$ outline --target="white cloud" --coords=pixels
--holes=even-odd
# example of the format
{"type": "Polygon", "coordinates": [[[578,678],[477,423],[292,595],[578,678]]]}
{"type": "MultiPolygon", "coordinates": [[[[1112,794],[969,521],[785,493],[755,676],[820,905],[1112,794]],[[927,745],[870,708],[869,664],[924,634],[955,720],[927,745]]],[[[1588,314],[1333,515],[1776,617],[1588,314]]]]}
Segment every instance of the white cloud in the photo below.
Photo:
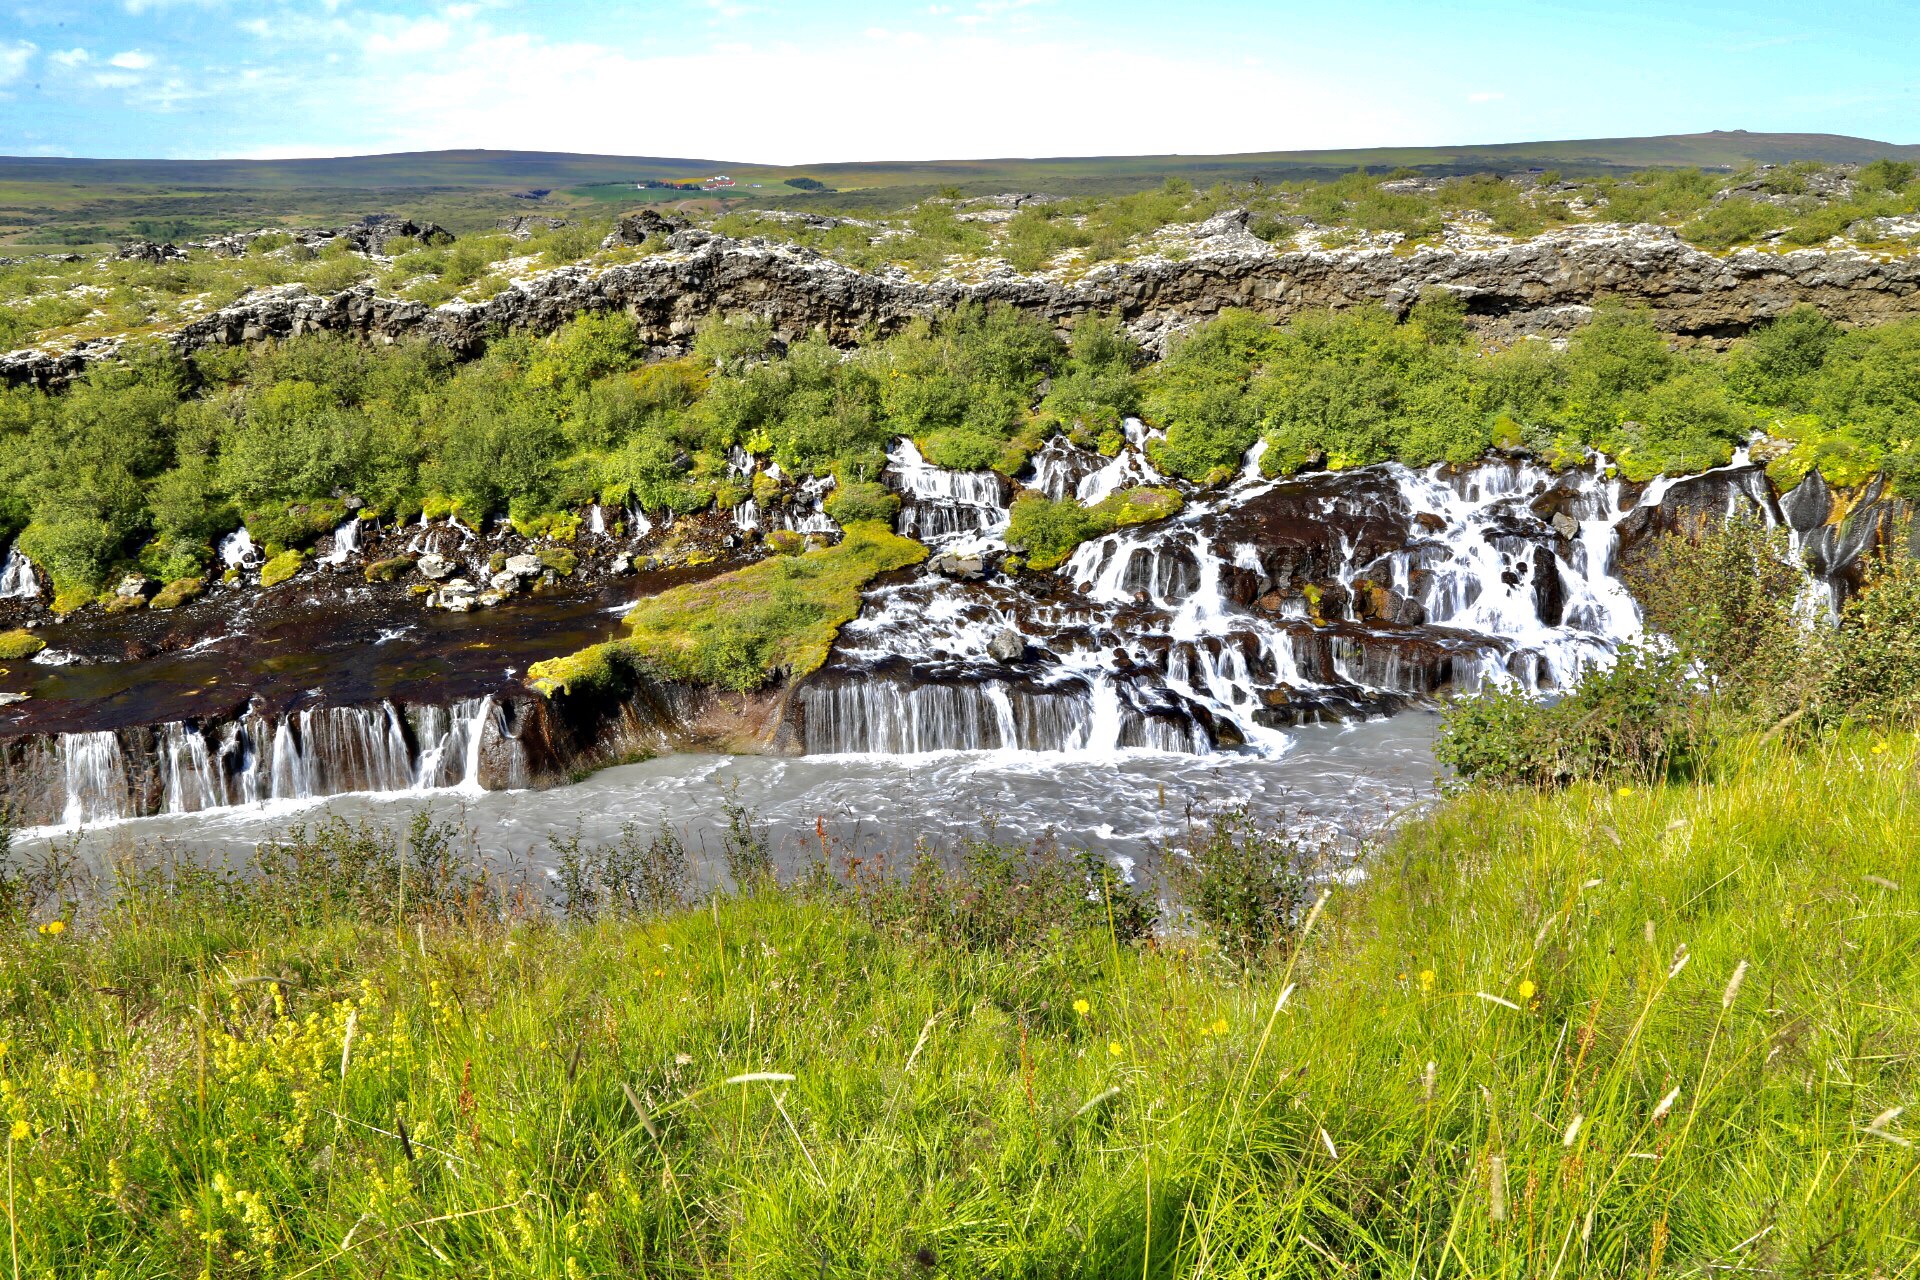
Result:
{"type": "Polygon", "coordinates": [[[86,49],[77,47],[63,51],[56,51],[48,55],[48,61],[63,68],[73,68],[81,66],[90,61],[90,55],[86,49]]]}
{"type": "MultiPolygon", "coordinates": [[[[1304,72],[1245,66],[1237,55],[1185,57],[969,33],[901,40],[897,34],[824,46],[768,45],[674,56],[641,56],[589,42],[557,43],[534,34],[476,26],[426,31],[422,22],[381,27],[361,47],[392,55],[345,93],[337,80],[314,85],[336,115],[357,97],[367,116],[389,122],[387,134],[357,144],[384,151],[468,147],[552,149],[560,138],[569,151],[688,156],[779,163],[992,156],[1250,151],[1368,144],[1421,131],[1421,122],[1386,101],[1330,112],[1327,103],[1352,101],[1340,82],[1304,72]],[[830,112],[796,122],[780,104],[795,66],[819,83],[860,84],[863,99],[889,106],[840,124],[830,112]],[[1153,112],[1052,112],[1036,110],[1033,93],[1043,85],[1048,102],[1143,100],[1165,85],[1208,85],[1207,94],[1161,96],[1153,112]],[[648,104],[701,103],[698,112],[647,111],[648,104]],[[965,85],[967,110],[956,111],[944,86],[965,85]],[[717,95],[715,84],[745,86],[717,95]]],[[[243,154],[340,154],[338,138],[301,145],[264,137],[243,154]]]]}
{"type": "Polygon", "coordinates": [[[148,69],[153,65],[155,60],[151,55],[137,49],[114,54],[109,60],[110,64],[116,67],[135,71],[148,69]]]}
{"type": "Polygon", "coordinates": [[[97,73],[91,77],[91,82],[94,87],[104,89],[126,89],[138,83],[139,76],[123,71],[97,73]]]}
{"type": "Polygon", "coordinates": [[[23,77],[37,49],[35,44],[21,40],[0,45],[0,85],[5,85],[23,77]]]}
{"type": "Polygon", "coordinates": [[[1495,91],[1478,91],[1467,95],[1468,103],[1480,104],[1496,102],[1504,100],[1506,96],[1503,92],[1495,91]]]}
{"type": "Polygon", "coordinates": [[[400,56],[415,55],[444,48],[452,38],[453,28],[449,23],[438,19],[425,18],[409,21],[388,21],[366,38],[365,49],[372,56],[400,56]]]}

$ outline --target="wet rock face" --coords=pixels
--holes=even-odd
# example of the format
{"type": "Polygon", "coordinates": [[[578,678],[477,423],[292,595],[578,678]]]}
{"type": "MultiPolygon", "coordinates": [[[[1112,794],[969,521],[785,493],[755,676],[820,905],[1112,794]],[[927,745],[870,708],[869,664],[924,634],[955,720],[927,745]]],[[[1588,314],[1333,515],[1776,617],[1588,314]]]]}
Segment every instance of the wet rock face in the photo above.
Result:
{"type": "MultiPolygon", "coordinates": [[[[1421,248],[1404,256],[1385,250],[1277,251],[1249,236],[1217,236],[1181,262],[1155,257],[1097,267],[1073,283],[1008,273],[975,284],[946,279],[920,283],[899,272],[863,273],[802,248],[713,236],[649,209],[625,218],[610,239],[626,246],[665,238],[672,251],[596,271],[575,265],[540,274],[481,303],[437,307],[379,296],[366,284],[323,298],[298,285],[264,288],[176,332],[173,341],[183,352],[312,332],[341,332],[385,343],[423,335],[461,354],[475,353],[499,327],[548,332],[584,311],[626,310],[652,345],[678,348],[706,315],[748,313],[766,317],[785,340],[822,330],[836,342],[851,343],[867,328],[887,330],[967,301],[1002,302],[1061,323],[1088,311],[1118,312],[1154,351],[1173,333],[1229,307],[1245,307],[1279,320],[1308,311],[1384,305],[1404,310],[1427,288],[1445,288],[1466,301],[1470,322],[1493,334],[1564,333],[1587,318],[1594,303],[1611,298],[1646,307],[1663,330],[1684,337],[1723,341],[1806,301],[1839,321],[1861,325],[1920,313],[1920,255],[1883,260],[1856,250],[1740,251],[1722,258],[1687,246],[1671,229],[1590,225],[1494,249],[1421,248]]],[[[119,347],[109,338],[60,353],[29,351],[0,356],[0,384],[58,385],[119,347]]],[[[438,228],[382,224],[339,232],[375,242],[394,234],[433,235],[438,228]]]]}

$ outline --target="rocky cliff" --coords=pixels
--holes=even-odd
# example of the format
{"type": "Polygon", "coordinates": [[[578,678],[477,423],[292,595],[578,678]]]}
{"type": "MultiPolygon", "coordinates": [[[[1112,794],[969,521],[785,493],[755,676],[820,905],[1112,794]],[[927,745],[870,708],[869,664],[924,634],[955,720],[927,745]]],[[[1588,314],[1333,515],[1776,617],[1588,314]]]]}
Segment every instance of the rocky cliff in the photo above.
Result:
{"type": "MultiPolygon", "coordinates": [[[[664,252],[605,268],[567,266],[518,280],[488,301],[437,306],[378,296],[370,284],[322,297],[296,285],[263,289],[170,335],[182,352],[325,330],[387,342],[423,336],[464,354],[476,351],[490,333],[511,328],[549,331],[583,311],[626,310],[654,345],[674,348],[710,313],[765,316],[789,339],[820,329],[840,342],[969,301],[1002,302],[1061,321],[1089,311],[1116,312],[1155,350],[1169,334],[1229,307],[1245,307],[1278,319],[1309,311],[1376,305],[1404,308],[1430,287],[1450,290],[1466,301],[1472,321],[1490,337],[1563,333],[1609,298],[1648,308],[1663,329],[1685,340],[1724,341],[1804,301],[1846,324],[1870,324],[1920,313],[1920,255],[1888,257],[1848,248],[1771,252],[1747,249],[1722,257],[1691,247],[1668,228],[1601,225],[1556,231],[1527,241],[1392,248],[1278,250],[1246,232],[1242,213],[1222,215],[1197,228],[1189,249],[1094,267],[1075,279],[975,266],[973,277],[917,280],[902,270],[866,273],[807,250],[762,239],[738,241],[687,228],[670,235],[664,252]]],[[[0,356],[0,383],[55,386],[118,349],[117,339],[103,339],[64,351],[27,350],[0,356]]]]}

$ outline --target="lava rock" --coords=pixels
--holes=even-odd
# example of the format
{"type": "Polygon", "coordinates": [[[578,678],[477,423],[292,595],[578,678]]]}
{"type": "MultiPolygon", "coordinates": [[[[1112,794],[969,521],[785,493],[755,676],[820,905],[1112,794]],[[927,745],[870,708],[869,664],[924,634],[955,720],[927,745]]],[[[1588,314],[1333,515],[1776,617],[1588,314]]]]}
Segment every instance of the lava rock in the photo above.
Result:
{"type": "Polygon", "coordinates": [[[984,557],[977,553],[964,553],[948,552],[935,557],[928,566],[932,572],[960,581],[980,581],[986,577],[987,569],[984,557]]]}
{"type": "Polygon", "coordinates": [[[437,554],[428,554],[420,557],[415,566],[422,576],[432,581],[441,581],[451,578],[458,568],[450,559],[437,554]]]}
{"type": "Polygon", "coordinates": [[[509,570],[505,570],[492,575],[489,581],[489,587],[492,592],[510,594],[518,590],[521,580],[521,576],[509,570]]]}
{"type": "Polygon", "coordinates": [[[665,238],[691,227],[688,220],[677,215],[664,216],[649,207],[619,219],[614,230],[602,241],[601,249],[606,250],[643,245],[649,237],[657,236],[665,238]]]}
{"type": "Polygon", "coordinates": [[[517,578],[531,578],[539,576],[545,567],[539,555],[527,553],[507,557],[504,563],[504,572],[517,578]]]}
{"type": "Polygon", "coordinates": [[[634,572],[634,564],[631,556],[624,552],[615,556],[609,564],[609,573],[614,576],[625,576],[634,572]]]}
{"type": "Polygon", "coordinates": [[[1007,627],[995,635],[988,645],[988,654],[999,662],[1006,663],[1016,662],[1024,656],[1027,646],[1025,638],[1017,631],[1007,627]]]}

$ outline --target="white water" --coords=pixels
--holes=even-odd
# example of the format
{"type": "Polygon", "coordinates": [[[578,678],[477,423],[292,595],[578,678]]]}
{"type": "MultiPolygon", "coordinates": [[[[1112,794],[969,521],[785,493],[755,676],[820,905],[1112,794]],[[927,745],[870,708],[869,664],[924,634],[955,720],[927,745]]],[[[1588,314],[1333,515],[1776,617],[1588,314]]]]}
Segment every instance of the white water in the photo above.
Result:
{"type": "Polygon", "coordinates": [[[337,566],[345,564],[360,549],[361,521],[357,516],[350,516],[334,530],[332,551],[320,559],[320,563],[337,566]]]}
{"type": "Polygon", "coordinates": [[[0,563],[0,599],[15,598],[38,598],[40,590],[31,562],[15,545],[8,550],[4,563],[0,563]]]}
{"type": "Polygon", "coordinates": [[[264,561],[264,555],[253,542],[247,529],[243,526],[221,539],[216,549],[220,561],[227,569],[242,569],[256,566],[264,561]]]}
{"type": "Polygon", "coordinates": [[[482,740],[498,715],[492,697],[483,697],[445,708],[426,706],[319,707],[302,710],[275,720],[255,715],[208,730],[182,721],[159,726],[151,759],[131,759],[120,734],[109,731],[62,734],[51,743],[55,766],[65,788],[59,827],[28,831],[32,836],[155,814],[192,814],[243,806],[285,807],[345,793],[443,792],[479,794],[482,740]],[[139,779],[152,776],[158,793],[143,795],[139,779]]]}
{"type": "MultiPolygon", "coordinates": [[[[1290,748],[1293,720],[1383,712],[1494,682],[1541,692],[1563,687],[1641,631],[1637,607],[1611,570],[1620,522],[1638,505],[1659,502],[1658,485],[1628,504],[1617,481],[1496,459],[1469,468],[1382,466],[1285,482],[1261,477],[1256,444],[1239,479],[1220,492],[1193,492],[1179,517],[1085,542],[1056,573],[1073,591],[1040,593],[995,582],[956,584],[931,575],[871,592],[860,617],[844,628],[833,666],[802,691],[809,751],[919,753],[949,750],[1056,750],[1106,757],[1141,749],[1205,754],[1225,742],[1274,758],[1290,748]],[[1009,629],[1027,638],[1028,654],[1010,666],[988,656],[988,642],[1009,629]],[[1575,523],[1563,538],[1532,507],[1544,496],[1575,523]],[[1318,603],[1286,569],[1331,588],[1318,603]],[[1278,603],[1258,610],[1235,602],[1250,593],[1278,603]],[[1385,602],[1386,615],[1363,611],[1361,597],[1385,602]],[[1281,545],[1265,534],[1261,519],[1274,520],[1281,545]]],[[[894,447],[887,479],[907,500],[901,523],[937,549],[1003,550],[1007,511],[996,477],[933,468],[904,440],[894,447]]],[[[1129,421],[1126,448],[1104,460],[1054,438],[1034,459],[1031,488],[1092,503],[1128,486],[1167,484],[1147,458],[1148,430],[1129,421]]]]}

